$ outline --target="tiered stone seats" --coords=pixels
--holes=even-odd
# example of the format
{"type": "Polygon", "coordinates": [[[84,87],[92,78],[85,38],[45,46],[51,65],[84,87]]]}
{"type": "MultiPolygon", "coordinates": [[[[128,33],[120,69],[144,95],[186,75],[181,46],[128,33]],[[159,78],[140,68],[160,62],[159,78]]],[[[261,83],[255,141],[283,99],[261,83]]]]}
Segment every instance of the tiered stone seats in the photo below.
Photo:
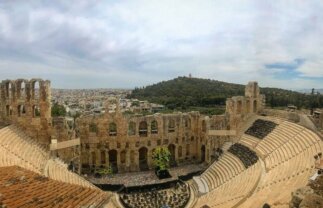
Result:
{"type": "MultiPolygon", "coordinates": [[[[232,154],[228,152],[225,152],[219,161],[214,162],[199,178],[203,184],[205,186],[209,186],[206,188],[208,191],[214,189],[229,180],[238,175],[243,171],[245,170],[245,167],[243,163],[236,157],[232,154]]],[[[199,190],[201,191],[201,187],[199,190]]]]}
{"type": "Polygon", "coordinates": [[[246,134],[255,137],[259,139],[262,139],[266,137],[277,125],[276,123],[268,120],[257,119],[252,125],[245,133],[246,134]]]}
{"type": "Polygon", "coordinates": [[[203,207],[203,206],[224,208],[236,206],[241,203],[244,199],[250,195],[256,187],[261,175],[261,165],[259,161],[235,177],[213,190],[206,194],[201,196],[196,203],[195,207],[203,207]]]}
{"type": "Polygon", "coordinates": [[[67,165],[57,159],[49,159],[46,167],[46,171],[45,175],[50,178],[53,179],[63,182],[80,185],[84,187],[87,187],[96,188],[96,187],[81,177],[74,173],[67,170],[67,165]]]}
{"type": "Polygon", "coordinates": [[[183,183],[178,183],[176,186],[170,189],[158,190],[151,190],[143,192],[134,193],[126,194],[120,194],[120,200],[125,208],[150,208],[163,207],[163,206],[171,208],[184,208],[188,202],[190,197],[190,191],[189,186],[183,183]]]}
{"type": "MultiPolygon", "coordinates": [[[[26,139],[20,135],[20,133],[17,129],[12,126],[8,126],[0,130],[0,147],[2,150],[0,154],[4,154],[0,158],[6,158],[11,161],[11,165],[18,165],[25,168],[38,173],[42,173],[49,157],[49,153],[45,152],[42,148],[38,147],[32,140],[26,139]]],[[[2,164],[3,166],[6,164],[2,164]]]]}
{"type": "Polygon", "coordinates": [[[305,128],[298,125],[289,122],[285,122],[281,124],[273,131],[267,136],[265,140],[261,141],[257,146],[257,148],[256,148],[261,155],[265,157],[266,157],[272,152],[288,141],[296,135],[302,130],[305,128]]]}
{"type": "Polygon", "coordinates": [[[265,202],[273,207],[288,207],[288,204],[291,199],[291,192],[299,188],[304,186],[308,183],[308,179],[312,176],[315,171],[315,160],[313,156],[323,151],[323,145],[318,135],[313,132],[312,131],[298,125],[285,121],[269,135],[260,142],[255,149],[258,152],[262,151],[265,157],[265,163],[267,171],[252,196],[247,199],[246,202],[241,205],[241,207],[261,207],[265,202]]]}
{"type": "Polygon", "coordinates": [[[229,152],[233,154],[241,160],[245,167],[246,168],[254,164],[258,161],[258,157],[255,152],[251,150],[247,147],[239,143],[236,143],[230,147],[228,151],[229,152]]]}
{"type": "Polygon", "coordinates": [[[74,173],[67,170],[67,165],[60,161],[56,159],[51,159],[48,152],[44,149],[36,144],[38,143],[34,141],[16,127],[11,125],[0,129],[0,167],[16,165],[32,171],[39,174],[44,175],[50,178],[63,182],[80,185],[85,187],[89,187],[96,188],[96,187],[81,177],[74,173]]]}

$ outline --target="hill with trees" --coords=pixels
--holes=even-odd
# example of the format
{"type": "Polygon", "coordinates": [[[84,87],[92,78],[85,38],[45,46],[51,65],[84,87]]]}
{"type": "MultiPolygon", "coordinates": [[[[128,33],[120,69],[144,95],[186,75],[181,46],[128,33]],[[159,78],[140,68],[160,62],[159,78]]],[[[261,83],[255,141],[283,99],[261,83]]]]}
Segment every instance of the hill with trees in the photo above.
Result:
{"type": "MultiPolygon", "coordinates": [[[[140,100],[147,100],[150,102],[157,103],[165,105],[168,109],[184,111],[194,110],[198,110],[208,114],[216,114],[223,113],[226,99],[233,96],[244,95],[245,85],[229,83],[208,79],[183,77],[179,77],[168,81],[163,81],[159,83],[140,88],[135,88],[127,98],[136,98],[140,100]]],[[[266,105],[270,107],[285,107],[290,104],[297,106],[298,108],[323,107],[323,95],[317,95],[314,96],[289,90],[287,90],[276,88],[261,88],[261,93],[266,95],[266,105]]]]}

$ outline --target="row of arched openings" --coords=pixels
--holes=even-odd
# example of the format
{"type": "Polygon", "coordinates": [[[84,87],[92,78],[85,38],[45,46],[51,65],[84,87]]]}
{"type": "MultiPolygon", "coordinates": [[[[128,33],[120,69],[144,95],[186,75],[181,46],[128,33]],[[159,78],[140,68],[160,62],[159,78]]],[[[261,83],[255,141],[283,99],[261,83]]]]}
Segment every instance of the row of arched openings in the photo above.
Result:
{"type": "MultiPolygon", "coordinates": [[[[138,128],[138,132],[139,136],[143,137],[147,137],[148,135],[148,123],[145,121],[141,121],[139,124],[138,128]]],[[[130,121],[128,125],[128,136],[132,136],[137,134],[137,130],[136,123],[132,121],[130,121]]],[[[109,127],[108,132],[109,136],[116,136],[117,134],[117,125],[115,122],[111,122],[110,124],[109,122],[109,127]]],[[[158,123],[156,120],[152,120],[150,124],[150,134],[158,134],[158,123]]],[[[170,133],[175,131],[175,122],[172,118],[168,123],[168,132],[170,132],[170,133]]],[[[95,123],[91,123],[89,126],[89,131],[92,132],[96,132],[99,130],[98,129],[95,123]]],[[[186,119],[185,122],[185,127],[190,127],[190,119],[186,119]]]]}
{"type": "MultiPolygon", "coordinates": [[[[144,171],[149,169],[148,162],[148,148],[144,147],[142,147],[138,150],[139,156],[139,167],[141,171],[144,171]]],[[[109,162],[115,174],[118,170],[118,154],[117,150],[109,150],[108,152],[109,162]]],[[[168,144],[168,151],[169,149],[171,155],[170,162],[170,166],[173,167],[177,165],[175,155],[176,147],[174,144],[170,144],[169,146],[168,144]]],[[[124,150],[120,152],[120,160],[121,164],[125,164],[126,162],[126,151],[124,150]]],[[[101,164],[106,164],[107,160],[106,159],[106,150],[105,152],[104,150],[100,152],[101,164]]],[[[205,160],[205,145],[202,145],[201,150],[201,161],[204,162],[205,160]]],[[[182,150],[182,146],[178,146],[177,149],[177,153],[179,158],[182,158],[183,154],[182,150]]],[[[97,160],[95,151],[91,153],[92,163],[92,164],[96,164],[97,160]]],[[[130,162],[134,164],[134,152],[133,149],[130,153],[130,162]]],[[[186,149],[186,155],[187,157],[190,153],[190,146],[191,145],[187,144],[186,149]]]]}
{"type": "MultiPolygon", "coordinates": [[[[28,96],[26,96],[27,92],[26,89],[26,85],[25,81],[18,81],[16,85],[16,97],[19,99],[24,99],[28,96]]],[[[33,81],[31,87],[31,93],[32,99],[39,99],[40,97],[40,85],[39,81],[33,81]]],[[[13,97],[13,83],[11,82],[7,82],[5,86],[5,97],[9,99],[10,101],[13,97]]]]}
{"type": "MultiPolygon", "coordinates": [[[[21,104],[17,106],[17,113],[18,117],[20,117],[26,115],[26,109],[25,105],[21,104]]],[[[40,117],[41,113],[40,108],[38,105],[33,105],[32,108],[32,116],[35,117],[40,117]]],[[[13,114],[13,109],[10,105],[6,105],[6,116],[12,116],[13,114]]]]}

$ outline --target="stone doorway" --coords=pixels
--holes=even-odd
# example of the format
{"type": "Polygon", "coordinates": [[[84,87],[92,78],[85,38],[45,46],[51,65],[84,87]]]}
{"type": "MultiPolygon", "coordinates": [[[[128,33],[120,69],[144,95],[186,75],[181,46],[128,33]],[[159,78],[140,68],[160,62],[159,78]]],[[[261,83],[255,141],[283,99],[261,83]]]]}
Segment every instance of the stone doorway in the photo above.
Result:
{"type": "Polygon", "coordinates": [[[147,158],[148,158],[148,149],[145,147],[141,147],[139,150],[139,167],[141,171],[144,171],[149,170],[147,158]]]}
{"type": "Polygon", "coordinates": [[[118,171],[117,155],[117,151],[115,150],[111,150],[108,152],[109,156],[109,163],[112,168],[113,172],[113,173],[117,173],[118,171]]]}
{"type": "Polygon", "coordinates": [[[168,149],[171,155],[170,158],[170,167],[174,167],[177,166],[177,165],[175,157],[176,146],[174,144],[170,144],[169,146],[168,144],[168,149]]]}

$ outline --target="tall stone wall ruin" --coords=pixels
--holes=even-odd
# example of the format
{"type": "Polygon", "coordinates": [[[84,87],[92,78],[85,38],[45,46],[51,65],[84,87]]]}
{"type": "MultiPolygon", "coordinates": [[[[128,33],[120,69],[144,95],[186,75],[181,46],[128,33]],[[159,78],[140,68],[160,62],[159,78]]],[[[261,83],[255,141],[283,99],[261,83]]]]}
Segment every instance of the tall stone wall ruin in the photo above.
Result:
{"type": "Polygon", "coordinates": [[[50,142],[51,122],[51,96],[50,81],[46,80],[38,79],[24,80],[26,79],[19,79],[15,80],[3,80],[0,85],[1,97],[0,113],[3,122],[15,124],[20,127],[31,137],[37,140],[41,145],[48,146],[50,142]]]}

